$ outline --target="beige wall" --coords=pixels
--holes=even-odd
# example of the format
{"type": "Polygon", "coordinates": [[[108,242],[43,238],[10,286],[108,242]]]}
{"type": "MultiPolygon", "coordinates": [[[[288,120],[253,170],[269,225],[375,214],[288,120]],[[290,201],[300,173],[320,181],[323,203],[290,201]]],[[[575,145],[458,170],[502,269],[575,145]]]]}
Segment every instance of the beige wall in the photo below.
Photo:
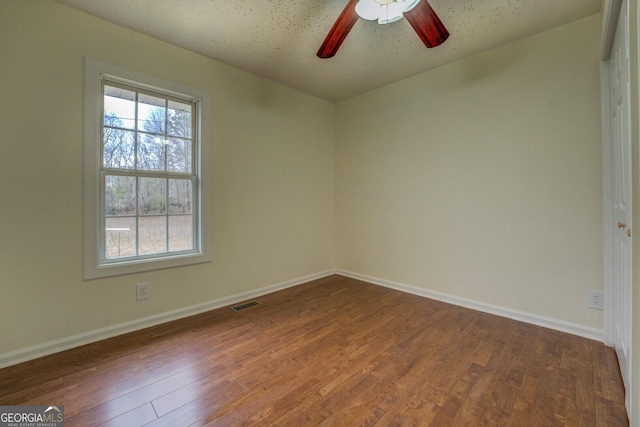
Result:
{"type": "Polygon", "coordinates": [[[323,101],[49,1],[4,0],[0,2],[0,238],[0,354],[11,351],[243,292],[329,270],[334,267],[334,152],[333,105],[323,101]],[[86,282],[81,281],[82,253],[81,217],[82,159],[82,59],[84,55],[210,91],[213,103],[211,154],[212,167],[213,235],[206,237],[213,246],[213,263],[86,282]],[[135,284],[144,281],[152,283],[152,299],[135,303],[135,284]]]}
{"type": "Polygon", "coordinates": [[[599,96],[599,52],[600,16],[593,16],[428,72],[338,104],[336,116],[336,265],[340,269],[484,303],[598,329],[602,328],[602,312],[585,308],[588,289],[602,289],[602,209],[599,96]]]}

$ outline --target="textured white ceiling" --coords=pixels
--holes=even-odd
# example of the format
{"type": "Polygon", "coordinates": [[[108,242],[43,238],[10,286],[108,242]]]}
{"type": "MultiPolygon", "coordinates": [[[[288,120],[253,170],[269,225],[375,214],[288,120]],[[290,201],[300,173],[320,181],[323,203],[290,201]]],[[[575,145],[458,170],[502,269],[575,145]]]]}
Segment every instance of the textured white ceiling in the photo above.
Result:
{"type": "Polygon", "coordinates": [[[433,0],[429,2],[451,34],[445,44],[432,49],[426,49],[405,19],[386,26],[359,19],[335,57],[322,60],[314,55],[348,0],[61,0],[56,1],[113,22],[330,101],[339,101],[468,56],[599,12],[602,0],[433,0]]]}

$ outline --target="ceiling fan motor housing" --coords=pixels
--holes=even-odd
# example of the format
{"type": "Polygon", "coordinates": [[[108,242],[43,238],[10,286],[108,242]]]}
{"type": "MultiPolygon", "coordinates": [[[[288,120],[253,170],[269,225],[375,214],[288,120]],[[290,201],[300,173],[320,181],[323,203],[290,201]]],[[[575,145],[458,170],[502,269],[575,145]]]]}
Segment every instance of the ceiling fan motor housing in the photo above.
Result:
{"type": "Polygon", "coordinates": [[[376,20],[381,24],[386,24],[398,21],[403,18],[403,14],[411,10],[418,4],[420,0],[359,0],[355,7],[356,13],[362,18],[368,20],[376,20]]]}

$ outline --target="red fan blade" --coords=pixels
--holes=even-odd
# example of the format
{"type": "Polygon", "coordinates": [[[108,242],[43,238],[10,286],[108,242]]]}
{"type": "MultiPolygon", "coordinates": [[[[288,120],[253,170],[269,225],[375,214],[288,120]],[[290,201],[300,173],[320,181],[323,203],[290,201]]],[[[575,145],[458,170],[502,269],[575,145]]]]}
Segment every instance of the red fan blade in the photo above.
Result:
{"type": "Polygon", "coordinates": [[[355,6],[358,0],[350,0],[337,19],[317,53],[317,56],[324,59],[333,57],[337,52],[339,48],[347,36],[353,26],[358,19],[355,9],[355,6]]]}
{"type": "Polygon", "coordinates": [[[421,0],[413,9],[403,15],[409,22],[415,31],[427,48],[435,47],[441,44],[449,37],[449,33],[435,12],[426,0],[421,0]]]}

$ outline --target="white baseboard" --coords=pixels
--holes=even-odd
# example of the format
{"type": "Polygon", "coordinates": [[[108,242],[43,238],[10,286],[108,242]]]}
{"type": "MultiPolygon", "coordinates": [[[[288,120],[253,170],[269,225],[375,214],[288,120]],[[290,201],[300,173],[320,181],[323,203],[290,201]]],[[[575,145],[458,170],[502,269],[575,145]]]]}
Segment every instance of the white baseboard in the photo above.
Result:
{"type": "Polygon", "coordinates": [[[603,330],[543,316],[536,314],[488,304],[426,289],[374,277],[339,269],[335,269],[335,273],[341,275],[412,294],[448,303],[527,323],[603,342],[603,330]]]}
{"type": "Polygon", "coordinates": [[[102,328],[54,340],[9,352],[0,354],[0,369],[9,366],[120,335],[175,320],[187,317],[240,302],[335,274],[356,279],[408,293],[520,321],[603,342],[603,330],[589,327],[539,315],[484,303],[430,290],[340,269],[325,271],[253,290],[224,297],[214,300],[102,328]]]}
{"type": "Polygon", "coordinates": [[[228,296],[202,303],[114,325],[54,340],[9,352],[0,354],[0,369],[9,366],[77,347],[138,330],[187,317],[257,297],[335,274],[335,270],[329,270],[256,289],[228,296]]]}

